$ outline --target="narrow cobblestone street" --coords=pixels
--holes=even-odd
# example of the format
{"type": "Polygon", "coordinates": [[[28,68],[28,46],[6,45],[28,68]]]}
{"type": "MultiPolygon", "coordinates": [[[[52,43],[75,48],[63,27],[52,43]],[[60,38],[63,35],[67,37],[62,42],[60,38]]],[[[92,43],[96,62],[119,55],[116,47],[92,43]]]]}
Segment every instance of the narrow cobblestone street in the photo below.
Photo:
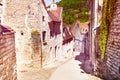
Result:
{"type": "Polygon", "coordinates": [[[120,0],[0,0],[0,80],[120,80],[120,0]]]}
{"type": "MultiPolygon", "coordinates": [[[[83,67],[79,65],[82,65],[82,62],[75,60],[75,58],[72,58],[72,59],[63,65],[61,65],[61,66],[56,69],[58,70],[55,70],[55,71],[52,75],[50,79],[51,80],[103,80],[99,78],[91,75],[92,74],[88,74],[81,68],[83,67]]],[[[88,72],[90,70],[89,63],[88,63],[84,65],[86,66],[83,68],[86,68],[88,72]]]]}
{"type": "Polygon", "coordinates": [[[21,56],[21,54],[19,54],[18,60],[17,64],[18,62],[17,74],[18,72],[18,80],[103,80],[96,77],[86,73],[85,70],[88,70],[86,71],[91,72],[89,65],[89,61],[85,61],[88,62],[88,63],[83,66],[87,66],[83,68],[87,68],[84,70],[82,68],[83,61],[85,63],[84,59],[83,58],[84,56],[81,57],[82,61],[77,60],[77,58],[79,54],[78,52],[77,54],[75,53],[76,54],[75,57],[74,57],[70,59],[66,59],[65,61],[65,59],[62,61],[56,62],[52,64],[47,66],[43,69],[40,69],[32,66],[28,64],[25,64],[25,61],[21,62],[23,60],[24,60],[22,56],[24,55],[21,56]],[[22,60],[20,60],[21,58],[22,60]]]}
{"type": "Polygon", "coordinates": [[[26,54],[19,54],[21,53],[17,54],[17,76],[18,80],[49,80],[49,78],[51,74],[54,70],[56,68],[45,69],[41,69],[40,67],[36,67],[34,66],[38,66],[36,65],[33,66],[31,62],[32,62],[31,59],[28,58],[27,60],[26,54]]]}
{"type": "Polygon", "coordinates": [[[32,62],[28,57],[27,59],[26,54],[17,54],[17,76],[18,80],[49,80],[49,79],[54,71],[60,66],[63,64],[65,64],[68,60],[69,62],[70,58],[68,59],[64,59],[61,61],[57,61],[52,64],[42,67],[44,68],[42,69],[39,67],[35,67],[39,65],[34,65],[34,66],[30,63],[32,62]]]}

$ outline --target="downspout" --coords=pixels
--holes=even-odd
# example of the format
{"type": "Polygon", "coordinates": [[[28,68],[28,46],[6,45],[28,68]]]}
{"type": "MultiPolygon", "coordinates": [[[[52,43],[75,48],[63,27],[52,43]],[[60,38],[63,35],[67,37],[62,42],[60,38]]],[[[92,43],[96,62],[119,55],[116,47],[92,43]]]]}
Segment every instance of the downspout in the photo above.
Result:
{"type": "MultiPolygon", "coordinates": [[[[98,25],[98,1],[100,0],[94,0],[94,19],[93,28],[96,28],[98,25]]],[[[97,66],[96,62],[95,49],[95,42],[96,30],[94,31],[92,28],[93,32],[92,30],[93,35],[92,33],[93,38],[92,36],[93,42],[92,40],[93,44],[92,42],[93,46],[92,45],[93,50],[92,52],[93,54],[93,62],[94,70],[95,72],[97,68],[96,64],[97,66]]]]}
{"type": "Polygon", "coordinates": [[[95,60],[94,47],[94,34],[93,30],[95,21],[95,0],[91,0],[90,5],[91,14],[90,21],[90,29],[89,27],[90,31],[90,45],[89,50],[90,48],[89,52],[90,56],[90,60],[93,67],[93,71],[94,70],[95,60]]]}
{"type": "Polygon", "coordinates": [[[98,0],[91,0],[90,4],[91,8],[91,12],[90,23],[90,49],[89,47],[90,51],[90,60],[92,63],[94,70],[95,72],[96,68],[96,64],[95,53],[95,44],[94,44],[96,32],[92,30],[97,26],[98,22],[98,10],[97,12],[98,8],[98,0]]]}
{"type": "MultiPolygon", "coordinates": [[[[38,27],[41,29],[39,31],[40,36],[39,34],[40,40],[40,58],[41,68],[43,68],[43,64],[42,59],[43,59],[42,46],[42,28],[41,27],[44,25],[38,27]]],[[[44,14],[41,7],[42,1],[39,1],[39,3],[38,8],[40,9],[38,9],[39,15],[42,14],[43,15],[44,14]],[[40,12],[41,12],[41,13],[40,13],[40,12]]],[[[42,24],[40,22],[39,20],[39,24],[42,24]]]]}
{"type": "Polygon", "coordinates": [[[41,57],[41,69],[42,67],[43,63],[42,60],[42,56],[43,58],[42,53],[42,45],[41,36],[41,32],[40,35],[40,46],[41,54],[40,59],[41,57]]]}
{"type": "Polygon", "coordinates": [[[90,12],[91,10],[90,15],[91,13],[90,20],[90,27],[89,25],[90,36],[89,34],[90,38],[89,36],[90,41],[89,46],[90,44],[89,49],[90,60],[92,63],[92,33],[93,21],[94,21],[93,18],[94,20],[93,13],[93,0],[91,0],[90,3],[90,12]]]}

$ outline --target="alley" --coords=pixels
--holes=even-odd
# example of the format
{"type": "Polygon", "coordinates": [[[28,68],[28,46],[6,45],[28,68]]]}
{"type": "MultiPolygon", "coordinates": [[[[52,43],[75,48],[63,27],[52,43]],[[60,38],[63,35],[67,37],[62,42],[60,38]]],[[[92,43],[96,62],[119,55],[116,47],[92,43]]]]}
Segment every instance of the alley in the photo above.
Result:
{"type": "Polygon", "coordinates": [[[49,80],[49,79],[54,71],[58,68],[59,68],[60,65],[64,64],[72,58],[62,59],[62,61],[58,61],[54,62],[53,63],[43,67],[42,70],[39,66],[38,68],[38,64],[34,65],[32,64],[32,60],[30,58],[26,57],[28,55],[24,54],[20,54],[20,53],[16,55],[17,59],[17,80],[49,80]]]}
{"type": "Polygon", "coordinates": [[[120,80],[120,0],[0,0],[0,80],[120,80]]]}
{"type": "MultiPolygon", "coordinates": [[[[101,79],[96,77],[90,74],[87,74],[82,68],[82,66],[79,66],[83,64],[83,63],[77,60],[76,61],[76,57],[74,58],[73,58],[69,61],[67,62],[63,65],[62,65],[56,69],[56,70],[52,75],[50,79],[51,80],[103,80],[101,79]]],[[[87,71],[91,72],[88,70],[90,70],[89,67],[90,69],[89,64],[89,62],[86,62],[88,63],[84,65],[87,67],[83,67],[87,69],[87,71]]],[[[78,56],[77,54],[76,56],[78,56]]]]}
{"type": "Polygon", "coordinates": [[[48,67],[44,67],[44,69],[40,69],[28,64],[26,64],[26,61],[22,61],[20,60],[25,60],[24,58],[25,54],[24,57],[22,54],[18,54],[17,57],[18,68],[17,70],[18,76],[18,80],[103,80],[101,79],[100,79],[90,74],[86,74],[89,73],[93,72],[92,71],[90,65],[89,59],[85,60],[84,54],[83,53],[79,54],[80,53],[73,53],[75,54],[73,58],[65,59],[61,61],[57,62],[47,66],[48,67]]]}

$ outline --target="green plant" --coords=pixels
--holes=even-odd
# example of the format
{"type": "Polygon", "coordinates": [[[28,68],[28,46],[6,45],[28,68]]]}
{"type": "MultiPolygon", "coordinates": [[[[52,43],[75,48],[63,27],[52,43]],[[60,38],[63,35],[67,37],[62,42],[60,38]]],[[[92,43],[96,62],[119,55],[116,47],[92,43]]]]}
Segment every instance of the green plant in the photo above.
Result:
{"type": "Polygon", "coordinates": [[[106,48],[108,35],[108,32],[110,24],[113,18],[113,14],[115,10],[115,4],[116,0],[104,0],[103,8],[103,12],[101,22],[102,20],[100,27],[100,34],[99,35],[100,39],[99,43],[101,54],[101,59],[104,59],[105,57],[106,48]]]}
{"type": "Polygon", "coordinates": [[[71,25],[71,24],[75,22],[73,21],[79,20],[81,22],[88,22],[89,20],[90,15],[89,12],[89,0],[62,0],[56,4],[59,6],[62,6],[63,7],[63,11],[62,15],[63,19],[63,22],[67,24],[67,25],[71,25]]]}
{"type": "Polygon", "coordinates": [[[31,31],[31,35],[39,35],[39,31],[36,29],[32,29],[31,31]]]}

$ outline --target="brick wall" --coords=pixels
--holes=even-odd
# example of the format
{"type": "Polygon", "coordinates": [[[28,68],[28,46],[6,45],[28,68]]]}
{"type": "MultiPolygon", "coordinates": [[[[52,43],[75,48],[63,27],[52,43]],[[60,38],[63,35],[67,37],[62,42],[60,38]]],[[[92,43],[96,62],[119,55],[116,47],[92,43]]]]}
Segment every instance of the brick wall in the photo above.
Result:
{"type": "Polygon", "coordinates": [[[7,33],[0,35],[0,80],[16,80],[17,76],[16,78],[16,73],[15,69],[16,61],[15,46],[14,33],[8,33],[6,34],[7,33]]]}
{"type": "Polygon", "coordinates": [[[116,12],[115,10],[113,21],[111,22],[111,26],[110,27],[108,40],[107,47],[106,56],[107,54],[107,63],[106,61],[107,67],[107,71],[109,72],[107,72],[110,79],[120,80],[120,1],[118,0],[116,4],[116,12]]]}

